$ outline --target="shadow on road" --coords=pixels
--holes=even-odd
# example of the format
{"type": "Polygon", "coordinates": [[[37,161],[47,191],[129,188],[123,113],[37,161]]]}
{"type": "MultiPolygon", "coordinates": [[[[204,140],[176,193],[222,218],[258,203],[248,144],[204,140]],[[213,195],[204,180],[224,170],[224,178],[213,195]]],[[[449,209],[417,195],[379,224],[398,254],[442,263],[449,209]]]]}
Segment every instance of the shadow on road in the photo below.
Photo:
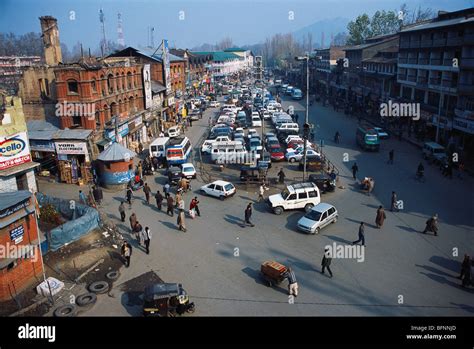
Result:
{"type": "Polygon", "coordinates": [[[178,230],[177,225],[174,224],[170,222],[164,221],[158,221],[170,229],[174,230],[178,230]]]}
{"type": "Polygon", "coordinates": [[[328,238],[337,242],[346,244],[350,244],[353,242],[339,237],[338,236],[328,235],[322,235],[327,237],[328,237],[328,238]]]}
{"type": "Polygon", "coordinates": [[[435,273],[441,275],[439,276],[444,276],[452,278],[456,277],[452,275],[438,269],[425,265],[423,265],[415,264],[416,267],[422,268],[429,272],[435,273]]]}
{"type": "Polygon", "coordinates": [[[231,224],[235,224],[241,226],[245,226],[244,223],[244,222],[241,218],[231,215],[227,214],[224,218],[224,220],[231,224]]]}
{"type": "MultiPolygon", "coordinates": [[[[247,267],[241,270],[244,273],[254,280],[257,284],[269,287],[268,283],[265,281],[261,275],[259,270],[252,269],[252,268],[247,267]]],[[[275,290],[286,295],[288,294],[287,290],[277,285],[272,287],[275,290]]]]}
{"type": "Polygon", "coordinates": [[[399,226],[396,227],[400,229],[401,230],[402,230],[412,233],[419,233],[421,232],[417,230],[410,227],[404,226],[399,225],[399,226]]]}
{"type": "Polygon", "coordinates": [[[431,262],[447,269],[452,271],[456,273],[460,273],[461,267],[461,263],[455,260],[446,258],[441,256],[433,256],[428,260],[431,262]]]}

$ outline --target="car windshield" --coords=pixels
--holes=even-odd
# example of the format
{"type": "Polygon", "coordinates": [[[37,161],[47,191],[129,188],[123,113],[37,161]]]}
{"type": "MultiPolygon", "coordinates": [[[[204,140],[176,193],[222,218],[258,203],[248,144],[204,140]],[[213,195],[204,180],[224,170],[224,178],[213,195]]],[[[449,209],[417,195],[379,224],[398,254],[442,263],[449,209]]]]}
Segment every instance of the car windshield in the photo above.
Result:
{"type": "Polygon", "coordinates": [[[315,221],[319,221],[322,214],[322,213],[315,210],[311,210],[310,212],[305,215],[305,218],[315,221]]]}
{"type": "Polygon", "coordinates": [[[186,167],[182,170],[185,172],[192,172],[193,170],[193,168],[191,167],[186,167]]]}
{"type": "Polygon", "coordinates": [[[280,153],[282,152],[281,148],[271,148],[269,151],[272,153],[280,153]]]}
{"type": "Polygon", "coordinates": [[[288,190],[286,189],[282,191],[281,194],[282,197],[285,201],[286,199],[290,194],[288,190]]]}
{"type": "Polygon", "coordinates": [[[227,191],[231,191],[234,187],[232,184],[228,184],[224,186],[225,190],[227,191]]]}

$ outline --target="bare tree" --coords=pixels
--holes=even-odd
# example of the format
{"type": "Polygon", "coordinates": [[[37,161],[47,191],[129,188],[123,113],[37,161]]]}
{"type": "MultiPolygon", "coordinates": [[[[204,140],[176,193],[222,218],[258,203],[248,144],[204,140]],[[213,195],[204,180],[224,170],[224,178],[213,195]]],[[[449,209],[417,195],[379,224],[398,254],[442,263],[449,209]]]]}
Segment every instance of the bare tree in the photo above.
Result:
{"type": "Polygon", "coordinates": [[[226,37],[221,40],[221,41],[216,44],[216,49],[219,50],[224,50],[233,46],[233,42],[231,38],[230,37],[226,37]]]}

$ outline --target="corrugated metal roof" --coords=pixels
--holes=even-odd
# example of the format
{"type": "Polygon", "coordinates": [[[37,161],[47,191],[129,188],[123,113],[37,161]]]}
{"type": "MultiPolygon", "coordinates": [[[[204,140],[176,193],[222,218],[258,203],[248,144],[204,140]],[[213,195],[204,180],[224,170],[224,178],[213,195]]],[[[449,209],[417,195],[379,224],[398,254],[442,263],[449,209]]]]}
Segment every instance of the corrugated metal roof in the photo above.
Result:
{"type": "Polygon", "coordinates": [[[67,139],[71,139],[86,140],[92,132],[92,130],[80,129],[66,129],[62,130],[49,123],[45,121],[28,121],[27,124],[28,135],[30,140],[44,140],[67,139]]]}
{"type": "Polygon", "coordinates": [[[165,89],[167,88],[160,83],[156,81],[152,80],[151,82],[151,86],[152,92],[157,93],[167,90],[165,89]]]}
{"type": "Polygon", "coordinates": [[[463,17],[456,18],[452,19],[422,23],[418,25],[411,26],[401,30],[401,33],[403,33],[422,30],[432,29],[436,28],[449,26],[469,23],[473,23],[474,21],[474,17],[467,18],[463,16],[463,17]]]}
{"type": "Polygon", "coordinates": [[[19,190],[21,191],[9,192],[0,192],[0,211],[2,211],[16,205],[17,204],[31,197],[31,192],[24,190],[19,190]]]}
{"type": "Polygon", "coordinates": [[[136,153],[124,147],[118,143],[114,142],[114,143],[98,155],[98,160],[105,161],[120,161],[129,158],[131,159],[137,155],[136,153]]]}
{"type": "Polygon", "coordinates": [[[54,139],[69,139],[86,140],[92,132],[92,130],[78,129],[64,129],[66,130],[61,130],[55,135],[54,139]]]}

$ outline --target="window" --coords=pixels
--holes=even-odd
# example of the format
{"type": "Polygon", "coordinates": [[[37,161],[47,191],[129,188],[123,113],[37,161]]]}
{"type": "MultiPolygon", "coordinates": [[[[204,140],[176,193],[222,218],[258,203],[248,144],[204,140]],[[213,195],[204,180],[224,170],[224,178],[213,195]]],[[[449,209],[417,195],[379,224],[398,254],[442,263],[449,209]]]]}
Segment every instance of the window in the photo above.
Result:
{"type": "Polygon", "coordinates": [[[76,80],[68,80],[67,83],[68,89],[68,93],[71,94],[77,94],[79,93],[78,88],[78,84],[76,80]]]}
{"type": "Polygon", "coordinates": [[[223,191],[223,187],[219,185],[216,185],[215,190],[218,191],[223,191]]]}
{"type": "Polygon", "coordinates": [[[328,212],[326,212],[328,211],[324,212],[321,218],[321,221],[327,218],[328,216],[328,212]]]}
{"type": "Polygon", "coordinates": [[[113,81],[113,75],[111,74],[109,74],[107,78],[107,82],[108,90],[109,94],[112,94],[114,92],[113,81]]]}
{"type": "Polygon", "coordinates": [[[292,194],[290,195],[289,195],[287,199],[288,201],[291,200],[296,200],[296,194],[292,194]]]}
{"type": "Polygon", "coordinates": [[[318,196],[316,191],[315,190],[313,191],[309,191],[308,196],[309,198],[313,198],[318,196]]]}
{"type": "Polygon", "coordinates": [[[94,78],[91,82],[91,88],[94,93],[97,92],[96,80],[94,78]]]}
{"type": "Polygon", "coordinates": [[[306,199],[308,198],[308,194],[306,192],[302,192],[298,194],[298,198],[301,199],[306,199]]]}
{"type": "Polygon", "coordinates": [[[331,215],[335,212],[335,208],[330,208],[328,212],[329,212],[329,215],[331,215]]]}
{"type": "Polygon", "coordinates": [[[209,189],[214,190],[215,189],[215,185],[214,184],[210,184],[208,187],[209,189]]]}

